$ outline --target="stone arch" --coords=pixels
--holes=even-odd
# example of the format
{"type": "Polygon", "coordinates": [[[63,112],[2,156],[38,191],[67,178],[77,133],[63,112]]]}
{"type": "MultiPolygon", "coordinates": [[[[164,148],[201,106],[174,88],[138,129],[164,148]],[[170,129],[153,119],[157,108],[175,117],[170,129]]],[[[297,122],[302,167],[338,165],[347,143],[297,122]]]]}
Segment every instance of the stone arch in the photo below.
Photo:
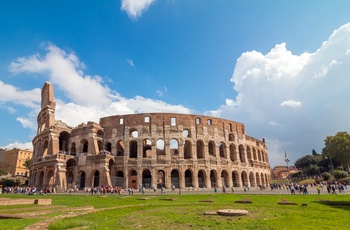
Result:
{"type": "Polygon", "coordinates": [[[202,140],[197,140],[196,145],[197,159],[203,159],[204,157],[204,144],[202,140]]]}
{"type": "Polygon", "coordinates": [[[261,186],[261,184],[260,177],[258,172],[255,173],[257,174],[255,174],[257,186],[261,186]]]}
{"type": "Polygon", "coordinates": [[[46,156],[48,153],[48,141],[45,141],[43,145],[43,147],[42,156],[46,156]]]}
{"type": "Polygon", "coordinates": [[[249,179],[250,185],[251,187],[255,187],[256,186],[254,174],[255,173],[251,172],[249,174],[249,179]]]}
{"type": "Polygon", "coordinates": [[[138,152],[138,146],[137,141],[133,140],[132,139],[129,143],[129,158],[137,158],[138,152]]]}
{"type": "Polygon", "coordinates": [[[246,172],[244,171],[242,171],[241,175],[241,179],[243,186],[248,186],[248,177],[246,172]]]}
{"type": "Polygon", "coordinates": [[[103,151],[101,150],[105,150],[103,148],[103,142],[100,140],[97,141],[99,154],[103,151]]]}
{"type": "Polygon", "coordinates": [[[179,178],[179,174],[178,170],[174,169],[171,171],[171,185],[177,187],[175,188],[179,188],[180,187],[179,178]]]}
{"type": "Polygon", "coordinates": [[[240,182],[239,175],[238,171],[234,170],[236,171],[232,171],[232,181],[233,187],[240,187],[240,182]]]}
{"type": "Polygon", "coordinates": [[[115,181],[114,185],[120,187],[124,187],[124,175],[123,171],[119,170],[118,170],[115,175],[115,181]]]}
{"type": "Polygon", "coordinates": [[[131,128],[130,131],[130,137],[135,138],[135,139],[138,138],[139,134],[136,128],[131,128]]]}
{"type": "Polygon", "coordinates": [[[206,174],[204,170],[199,170],[198,173],[198,187],[201,188],[205,188],[206,186],[206,174]]]}
{"type": "Polygon", "coordinates": [[[52,187],[54,183],[54,172],[53,170],[49,170],[47,174],[47,176],[46,180],[47,180],[45,184],[48,186],[46,187],[52,187]]]}
{"type": "Polygon", "coordinates": [[[74,142],[71,143],[70,151],[70,155],[76,155],[76,143],[74,142]]]}
{"type": "Polygon", "coordinates": [[[191,133],[189,129],[184,129],[182,132],[182,137],[186,138],[190,138],[191,137],[191,133]]]}
{"type": "Polygon", "coordinates": [[[209,155],[212,156],[216,157],[216,146],[214,141],[209,141],[208,146],[209,155]]]}
{"type": "Polygon", "coordinates": [[[185,171],[185,187],[193,187],[192,180],[192,171],[188,169],[185,171]]]}
{"type": "Polygon", "coordinates": [[[79,181],[78,179],[79,183],[79,188],[81,189],[85,188],[86,180],[86,173],[83,171],[81,171],[78,173],[79,177],[79,181]]]}
{"type": "Polygon", "coordinates": [[[229,176],[227,170],[222,170],[221,174],[222,186],[229,187],[229,176]]]}
{"type": "Polygon", "coordinates": [[[109,142],[106,142],[105,146],[105,150],[110,153],[112,152],[112,146],[111,142],[107,141],[109,142]]]}
{"type": "Polygon", "coordinates": [[[129,173],[130,177],[129,175],[129,187],[132,188],[137,189],[138,183],[137,179],[137,175],[138,175],[136,170],[135,169],[131,169],[129,173]]]}
{"type": "Polygon", "coordinates": [[[230,144],[230,149],[229,147],[230,151],[230,158],[232,162],[233,162],[237,161],[236,156],[236,146],[234,144],[230,144]]]}
{"type": "Polygon", "coordinates": [[[191,159],[192,157],[192,145],[191,141],[186,140],[184,143],[184,159],[191,159]]]}
{"type": "Polygon", "coordinates": [[[247,148],[246,147],[248,162],[249,162],[253,160],[251,149],[248,145],[247,148]]]}
{"type": "Polygon", "coordinates": [[[74,180],[74,174],[75,168],[77,164],[75,159],[69,159],[66,163],[66,174],[67,186],[71,188],[73,186],[74,180]]]}
{"type": "Polygon", "coordinates": [[[161,188],[164,187],[165,189],[165,172],[162,170],[158,170],[157,175],[157,188],[161,188]]]}
{"type": "Polygon", "coordinates": [[[261,175],[261,183],[264,187],[265,185],[265,178],[263,173],[259,174],[261,175]]]}
{"type": "Polygon", "coordinates": [[[39,183],[38,184],[40,188],[42,188],[44,184],[44,171],[41,171],[39,175],[39,183]]]}
{"type": "Polygon", "coordinates": [[[263,160],[261,158],[261,153],[259,149],[258,152],[258,161],[259,161],[263,160]]]}
{"type": "Polygon", "coordinates": [[[97,130],[96,134],[98,138],[104,138],[104,132],[101,130],[97,130]]]}
{"type": "Polygon", "coordinates": [[[142,185],[146,188],[151,188],[152,186],[152,176],[150,170],[146,169],[142,172],[142,185]]]}
{"type": "Polygon", "coordinates": [[[265,186],[267,186],[269,182],[267,174],[265,172],[265,186]]]}
{"type": "Polygon", "coordinates": [[[210,173],[210,180],[211,186],[212,188],[217,186],[217,174],[216,170],[211,170],[210,173]]]}
{"type": "Polygon", "coordinates": [[[112,159],[110,159],[108,163],[109,174],[111,178],[112,177],[115,163],[116,162],[112,159]]]}
{"type": "Polygon", "coordinates": [[[227,150],[225,142],[220,142],[219,145],[219,150],[220,156],[221,158],[225,158],[227,157],[226,148],[227,150]]]}
{"type": "Polygon", "coordinates": [[[68,152],[69,140],[71,136],[67,131],[62,131],[59,135],[59,150],[61,151],[68,152]]]}
{"type": "Polygon", "coordinates": [[[156,143],[156,152],[157,156],[164,156],[165,154],[165,141],[162,139],[158,139],[156,143]]]}
{"type": "Polygon", "coordinates": [[[116,155],[119,156],[124,156],[124,146],[125,148],[124,142],[123,140],[119,140],[116,145],[117,152],[116,155]]]}
{"type": "Polygon", "coordinates": [[[253,160],[255,160],[256,162],[257,158],[256,149],[254,148],[252,148],[253,152],[253,160]]]}
{"type": "Polygon", "coordinates": [[[86,139],[82,139],[80,142],[80,152],[83,153],[87,153],[89,149],[88,148],[89,143],[88,142],[86,139]]]}
{"type": "Polygon", "coordinates": [[[245,162],[245,158],[244,147],[243,145],[239,145],[239,154],[240,160],[241,162],[245,162]]]}
{"type": "Polygon", "coordinates": [[[235,142],[233,141],[235,141],[235,137],[234,134],[230,133],[229,136],[229,141],[235,142]]]}
{"type": "Polygon", "coordinates": [[[93,187],[99,187],[100,185],[100,174],[99,170],[95,170],[94,172],[93,170],[92,177],[92,183],[93,187]]]}
{"type": "Polygon", "coordinates": [[[151,158],[152,156],[152,144],[151,140],[147,139],[144,139],[143,142],[143,157],[146,158],[151,158]]]}
{"type": "Polygon", "coordinates": [[[178,140],[176,139],[171,139],[170,142],[170,154],[173,155],[177,155],[179,154],[178,145],[179,147],[178,140]]]}

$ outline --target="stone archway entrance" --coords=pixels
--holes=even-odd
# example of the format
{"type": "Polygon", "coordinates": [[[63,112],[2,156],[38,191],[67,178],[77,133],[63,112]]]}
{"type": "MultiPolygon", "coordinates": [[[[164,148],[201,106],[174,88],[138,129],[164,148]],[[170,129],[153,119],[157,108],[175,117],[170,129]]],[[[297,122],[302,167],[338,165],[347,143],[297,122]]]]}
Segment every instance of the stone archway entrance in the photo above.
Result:
{"type": "Polygon", "coordinates": [[[171,186],[176,186],[174,187],[178,188],[180,187],[179,182],[179,173],[178,171],[174,169],[174,170],[171,171],[171,186]]]}
{"type": "Polygon", "coordinates": [[[159,170],[157,173],[157,188],[161,188],[164,187],[165,189],[165,174],[163,170],[159,170]]]}
{"type": "Polygon", "coordinates": [[[100,185],[100,172],[97,170],[96,170],[93,176],[93,187],[99,187],[100,185]]]}
{"type": "Polygon", "coordinates": [[[144,170],[142,174],[142,185],[146,188],[151,188],[152,184],[152,176],[150,171],[148,170],[144,170]]]}
{"type": "Polygon", "coordinates": [[[85,187],[85,183],[86,175],[84,171],[83,170],[80,174],[79,181],[79,189],[84,189],[85,187]]]}
{"type": "Polygon", "coordinates": [[[205,172],[202,170],[201,169],[198,173],[198,187],[201,188],[205,188],[205,172]]]}

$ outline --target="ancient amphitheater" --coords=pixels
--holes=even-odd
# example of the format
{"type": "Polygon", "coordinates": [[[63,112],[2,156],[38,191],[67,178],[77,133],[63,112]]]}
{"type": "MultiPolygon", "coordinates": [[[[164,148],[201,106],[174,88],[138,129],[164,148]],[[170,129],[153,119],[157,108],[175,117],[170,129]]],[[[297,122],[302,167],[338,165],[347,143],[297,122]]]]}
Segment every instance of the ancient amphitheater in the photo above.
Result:
{"type": "Polygon", "coordinates": [[[55,119],[55,105],[53,84],[46,82],[42,89],[42,99],[41,110],[38,116],[38,127],[37,134],[33,140],[33,162],[30,168],[30,185],[39,188],[55,188],[59,191],[63,191],[69,188],[97,187],[106,185],[127,188],[131,187],[136,188],[142,185],[147,188],[156,186],[188,188],[235,187],[250,186],[248,187],[267,186],[270,182],[270,168],[267,149],[264,139],[260,140],[246,135],[244,124],[233,121],[206,116],[188,114],[166,113],[147,113],[141,114],[119,115],[101,118],[100,123],[90,122],[74,127],[70,127],[64,123],[55,119]]]}

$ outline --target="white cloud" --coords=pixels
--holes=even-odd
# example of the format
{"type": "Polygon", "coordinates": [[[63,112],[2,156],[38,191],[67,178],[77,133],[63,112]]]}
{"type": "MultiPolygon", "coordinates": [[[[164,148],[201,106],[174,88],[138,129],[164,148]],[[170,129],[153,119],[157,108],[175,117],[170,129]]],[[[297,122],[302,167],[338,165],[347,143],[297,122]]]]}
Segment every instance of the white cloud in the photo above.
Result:
{"type": "Polygon", "coordinates": [[[288,100],[287,101],[283,101],[281,104],[281,106],[296,107],[297,107],[301,106],[301,102],[300,101],[288,100]]]}
{"type": "Polygon", "coordinates": [[[350,115],[350,82],[349,78],[350,66],[349,52],[350,46],[350,23],[334,31],[332,35],[324,42],[316,52],[310,53],[304,53],[297,55],[288,50],[285,43],[278,44],[266,54],[255,51],[245,52],[237,60],[233,75],[231,80],[234,84],[234,88],[238,95],[234,101],[228,101],[216,111],[223,117],[245,123],[249,135],[259,138],[265,137],[268,144],[271,165],[284,165],[283,156],[285,149],[293,162],[300,157],[310,153],[314,148],[319,154],[324,146],[323,140],[328,136],[344,130],[350,132],[350,123],[348,122],[350,115]],[[285,107],[299,107],[291,110],[285,107]],[[294,100],[285,100],[290,97],[294,100]]]}
{"type": "Polygon", "coordinates": [[[122,0],[121,6],[121,10],[125,11],[129,16],[131,18],[136,20],[139,16],[140,17],[143,12],[145,12],[152,3],[156,1],[154,0],[122,0]]]}
{"type": "Polygon", "coordinates": [[[1,146],[0,148],[10,150],[14,148],[18,148],[23,149],[33,150],[32,142],[21,143],[19,142],[14,142],[12,143],[11,143],[5,146],[1,146]]]}
{"type": "MultiPolygon", "coordinates": [[[[50,78],[43,81],[49,80],[54,85],[55,89],[60,89],[68,99],[69,101],[62,101],[55,93],[56,107],[56,119],[61,120],[71,126],[75,126],[83,122],[92,121],[99,122],[99,118],[112,115],[123,114],[130,114],[140,112],[170,112],[177,111],[180,113],[190,113],[189,109],[181,105],[171,105],[159,100],[150,99],[139,96],[132,98],[125,98],[107,87],[100,76],[94,76],[84,75],[83,69],[85,66],[74,53],[68,53],[52,44],[48,44],[46,48],[46,53],[43,57],[37,54],[29,57],[22,57],[18,59],[10,65],[10,71],[15,74],[22,73],[45,73],[43,76],[50,78]]],[[[36,130],[36,117],[40,108],[40,89],[36,89],[28,92],[36,93],[32,103],[32,111],[25,117],[18,117],[17,119],[24,127],[36,130]]],[[[6,87],[15,92],[22,93],[26,94],[26,92],[15,90],[15,87],[8,85],[6,87]]],[[[164,86],[162,90],[168,90],[164,86]]],[[[18,100],[15,96],[13,100],[18,100]]]]}
{"type": "Polygon", "coordinates": [[[135,68],[135,67],[134,63],[132,59],[127,59],[128,64],[132,67],[135,68]]]}

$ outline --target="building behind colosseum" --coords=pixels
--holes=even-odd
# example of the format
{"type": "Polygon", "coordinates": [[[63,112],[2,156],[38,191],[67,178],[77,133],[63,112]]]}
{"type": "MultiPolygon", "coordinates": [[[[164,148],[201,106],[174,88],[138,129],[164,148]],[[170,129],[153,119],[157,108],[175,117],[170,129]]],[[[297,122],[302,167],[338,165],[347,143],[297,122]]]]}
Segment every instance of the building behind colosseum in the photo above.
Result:
{"type": "Polygon", "coordinates": [[[147,188],[155,186],[169,188],[173,186],[183,188],[210,188],[215,186],[238,187],[247,186],[252,187],[268,185],[271,181],[270,168],[265,140],[260,140],[246,135],[244,125],[238,122],[206,116],[188,114],[166,113],[149,113],[125,115],[118,115],[101,118],[100,123],[90,122],[73,127],[55,119],[55,110],[56,106],[52,84],[46,82],[42,89],[42,95],[41,110],[37,116],[38,127],[37,134],[33,140],[33,162],[30,168],[30,185],[39,188],[55,188],[60,191],[75,187],[81,189],[87,187],[108,186],[127,188],[131,187],[136,188],[142,185],[147,188]]]}

